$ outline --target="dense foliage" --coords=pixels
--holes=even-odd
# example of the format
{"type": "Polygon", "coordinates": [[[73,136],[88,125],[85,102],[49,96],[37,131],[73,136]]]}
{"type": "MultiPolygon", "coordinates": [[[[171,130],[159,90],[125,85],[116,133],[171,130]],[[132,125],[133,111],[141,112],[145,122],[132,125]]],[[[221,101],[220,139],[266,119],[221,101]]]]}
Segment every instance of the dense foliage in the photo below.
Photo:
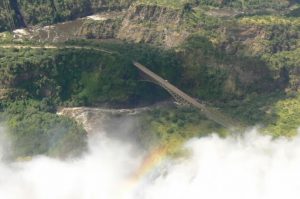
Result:
{"type": "MultiPolygon", "coordinates": [[[[28,25],[42,24],[43,25],[66,21],[89,15],[96,12],[111,10],[120,10],[124,8],[127,8],[134,3],[153,4],[182,9],[187,11],[204,6],[210,6],[222,8],[233,8],[243,10],[282,9],[287,8],[292,5],[299,2],[296,0],[248,0],[250,1],[242,0],[222,0],[224,1],[216,0],[107,0],[41,0],[37,1],[27,0],[3,0],[0,4],[0,31],[11,30],[17,27],[22,27],[28,25]]],[[[298,15],[296,10],[290,14],[292,16],[298,15]]]]}
{"type": "Polygon", "coordinates": [[[42,24],[42,25],[55,23],[70,20],[89,15],[93,13],[98,11],[120,9],[128,7],[133,0],[108,0],[110,1],[102,0],[40,0],[36,1],[28,0],[4,0],[0,2],[0,31],[11,30],[17,27],[21,27],[25,25],[29,25],[42,24]]]}
{"type": "Polygon", "coordinates": [[[11,30],[15,28],[16,20],[17,19],[15,13],[12,9],[10,5],[10,4],[9,0],[4,0],[0,2],[0,32],[8,30],[11,30]]]}
{"type": "Polygon", "coordinates": [[[157,48],[152,48],[145,45],[122,44],[102,44],[103,46],[109,45],[112,50],[119,50],[112,53],[113,54],[90,49],[18,49],[2,49],[0,52],[0,57],[6,58],[1,60],[1,66],[0,71],[1,75],[0,82],[5,87],[13,87],[27,92],[29,96],[35,99],[50,98],[58,104],[65,102],[71,103],[74,105],[89,105],[97,103],[126,104],[131,105],[128,103],[150,102],[154,100],[161,99],[165,94],[162,89],[149,82],[141,81],[138,71],[132,64],[132,60],[140,61],[152,69],[173,82],[178,82],[180,78],[180,67],[179,62],[174,55],[172,59],[172,52],[164,51],[157,48]]]}
{"type": "Polygon", "coordinates": [[[140,139],[144,147],[148,147],[159,146],[164,147],[167,151],[168,155],[176,156],[181,154],[185,151],[179,150],[186,140],[196,137],[203,137],[209,135],[213,133],[217,134],[222,137],[228,135],[229,132],[214,122],[206,119],[198,110],[190,107],[184,107],[164,106],[166,107],[155,108],[148,112],[143,113],[141,116],[141,124],[142,128],[139,136],[141,137],[140,139]]]}
{"type": "Polygon", "coordinates": [[[86,141],[87,133],[76,122],[68,118],[56,115],[53,111],[56,111],[50,101],[44,100],[40,101],[26,100],[20,100],[18,101],[6,103],[2,101],[1,105],[4,110],[4,117],[6,121],[7,128],[6,135],[11,143],[10,150],[5,154],[7,158],[12,158],[30,156],[42,154],[46,154],[51,156],[64,158],[76,156],[80,155],[86,148],[86,141]]]}
{"type": "MultiPolygon", "coordinates": [[[[249,125],[261,124],[267,133],[277,136],[291,136],[296,134],[299,123],[299,102],[300,74],[299,70],[300,28],[298,1],[233,0],[227,1],[209,0],[156,0],[118,1],[46,0],[40,1],[22,0],[0,1],[0,31],[10,30],[25,24],[49,24],[73,19],[103,10],[107,11],[128,7],[133,2],[137,3],[136,11],[131,8],[127,17],[119,16],[115,19],[100,21],[87,20],[81,28],[87,38],[113,38],[120,33],[121,27],[124,22],[132,23],[129,32],[140,37],[135,33],[142,29],[140,38],[136,40],[163,45],[170,35],[177,35],[183,40],[176,48],[166,49],[141,43],[137,44],[117,41],[75,40],[53,44],[59,48],[47,49],[0,49],[0,90],[1,108],[8,125],[8,134],[11,138],[14,149],[9,156],[14,157],[42,154],[64,157],[80,154],[86,147],[84,130],[73,121],[54,114],[57,106],[102,105],[113,107],[131,107],[153,103],[168,98],[167,92],[160,87],[146,80],[132,64],[133,60],[140,62],[161,76],[196,98],[203,100],[210,105],[219,107],[223,111],[249,125]]],[[[202,136],[213,131],[225,136],[224,129],[210,121],[193,109],[166,108],[154,110],[144,115],[143,133],[145,145],[156,139],[146,139],[153,131],[160,145],[170,143],[176,147],[189,137],[202,136]]],[[[10,43],[14,38],[8,33],[0,35],[1,43],[10,43]]],[[[24,45],[42,45],[33,41],[25,41],[24,45]]]]}
{"type": "Polygon", "coordinates": [[[180,64],[173,51],[167,51],[145,45],[114,43],[96,43],[92,45],[88,42],[73,41],[68,43],[69,48],[47,49],[0,49],[0,73],[2,108],[7,119],[8,133],[13,145],[11,157],[18,157],[45,154],[64,157],[78,154],[86,147],[85,142],[86,133],[74,121],[54,114],[58,105],[93,105],[101,103],[108,103],[115,106],[134,105],[156,101],[167,96],[164,90],[155,84],[142,80],[138,71],[132,64],[132,60],[137,60],[147,65],[154,71],[175,83],[181,80],[177,73],[181,70],[180,64]],[[82,45],[82,49],[71,48],[72,45],[82,45]],[[109,52],[99,51],[105,47],[109,52]]]}
{"type": "Polygon", "coordinates": [[[188,9],[189,6],[198,6],[202,5],[220,7],[232,7],[242,9],[250,9],[273,8],[278,9],[287,7],[291,4],[289,3],[294,3],[297,1],[289,0],[139,0],[139,2],[147,3],[156,4],[167,6],[172,6],[177,7],[182,6],[188,9]]]}

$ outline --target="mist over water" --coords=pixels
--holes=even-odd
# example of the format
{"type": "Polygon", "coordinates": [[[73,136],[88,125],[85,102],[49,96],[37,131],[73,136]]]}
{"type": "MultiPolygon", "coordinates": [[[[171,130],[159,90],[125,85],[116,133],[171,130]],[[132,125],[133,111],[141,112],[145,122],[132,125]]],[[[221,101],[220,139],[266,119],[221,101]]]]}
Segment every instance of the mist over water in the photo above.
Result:
{"type": "Polygon", "coordinates": [[[220,138],[215,135],[203,138],[196,138],[187,142],[185,146],[191,153],[188,157],[175,160],[166,158],[164,162],[158,165],[136,182],[128,183],[129,178],[142,163],[146,153],[137,151],[137,147],[133,144],[115,139],[109,138],[103,132],[89,138],[90,151],[80,159],[63,161],[41,156],[35,157],[30,161],[10,163],[0,162],[0,199],[22,199],[26,198],[35,199],[135,199],[197,199],[201,198],[210,199],[275,199],[279,198],[298,199],[300,195],[300,136],[288,140],[283,138],[274,140],[270,137],[261,135],[254,129],[250,132],[246,132],[244,136],[236,137],[220,138]]]}

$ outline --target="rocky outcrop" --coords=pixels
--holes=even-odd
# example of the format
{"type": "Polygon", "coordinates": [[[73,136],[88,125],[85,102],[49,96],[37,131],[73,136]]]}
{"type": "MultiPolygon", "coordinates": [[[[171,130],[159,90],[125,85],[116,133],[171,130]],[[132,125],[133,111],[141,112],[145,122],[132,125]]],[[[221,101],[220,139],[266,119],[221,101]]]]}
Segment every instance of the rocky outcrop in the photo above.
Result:
{"type": "Polygon", "coordinates": [[[139,4],[133,6],[129,8],[127,15],[125,18],[125,22],[141,22],[146,21],[157,22],[165,24],[173,24],[178,25],[181,21],[182,23],[182,13],[181,9],[175,9],[168,7],[166,7],[155,5],[139,4]]]}
{"type": "Polygon", "coordinates": [[[113,1],[101,0],[55,0],[42,1],[20,0],[4,0],[0,2],[0,31],[11,30],[27,26],[38,25],[36,24],[46,25],[72,20],[83,17],[91,15],[98,12],[127,9],[131,5],[134,0],[117,0],[113,1]]]}
{"type": "Polygon", "coordinates": [[[0,91],[0,100],[3,100],[8,98],[8,96],[7,96],[9,92],[9,89],[7,89],[1,88],[0,91]]]}
{"type": "Polygon", "coordinates": [[[13,31],[15,40],[21,40],[25,39],[39,41],[48,41],[52,42],[63,41],[74,39],[83,38],[87,38],[108,39],[115,38],[120,26],[121,20],[124,14],[121,10],[118,12],[104,12],[100,14],[92,15],[87,17],[74,20],[49,26],[42,27],[38,26],[29,27],[25,29],[18,29],[13,31]]]}
{"type": "Polygon", "coordinates": [[[121,20],[119,19],[104,19],[102,20],[89,20],[85,21],[81,27],[79,29],[76,34],[80,37],[84,37],[90,39],[111,39],[116,38],[118,32],[120,28],[121,20]]]}
{"type": "Polygon", "coordinates": [[[21,39],[23,38],[41,41],[64,41],[69,39],[82,38],[111,39],[117,39],[140,43],[140,42],[153,44],[170,48],[180,45],[191,33],[191,32],[185,29],[183,25],[184,23],[183,14],[181,9],[177,9],[154,5],[136,4],[138,5],[133,5],[127,10],[102,12],[98,14],[75,20],[50,26],[39,27],[39,26],[30,27],[23,31],[16,30],[14,35],[15,39],[21,39]]]}
{"type": "Polygon", "coordinates": [[[121,126],[127,122],[131,121],[131,124],[136,117],[141,113],[145,111],[149,110],[149,108],[126,109],[104,109],[98,108],[78,107],[74,107],[72,108],[62,108],[56,113],[59,115],[63,115],[75,119],[78,123],[82,124],[85,130],[90,134],[98,132],[104,132],[113,128],[118,129],[118,124],[121,126]],[[120,122],[115,122],[117,120],[120,122]],[[114,128],[112,124],[115,126],[114,128]]]}
{"type": "Polygon", "coordinates": [[[168,48],[177,46],[183,42],[188,37],[190,33],[181,26],[184,23],[182,11],[181,9],[176,9],[155,5],[137,4],[132,6],[125,12],[120,12],[111,16],[106,17],[102,20],[91,20],[84,23],[80,28],[77,34],[86,38],[109,39],[113,38],[128,41],[139,43],[149,43],[166,47],[168,48]]]}
{"type": "Polygon", "coordinates": [[[28,93],[27,93],[23,90],[22,89],[8,88],[0,88],[0,100],[8,100],[25,99],[27,96],[28,98],[28,93]]]}
{"type": "Polygon", "coordinates": [[[185,30],[180,28],[181,23],[183,23],[182,10],[178,9],[174,9],[161,6],[153,5],[145,5],[141,4],[139,5],[135,5],[130,7],[121,25],[121,27],[117,35],[118,40],[119,39],[136,42],[141,42],[150,43],[158,45],[162,45],[166,47],[173,47],[178,45],[184,41],[188,36],[189,32],[185,30]]]}

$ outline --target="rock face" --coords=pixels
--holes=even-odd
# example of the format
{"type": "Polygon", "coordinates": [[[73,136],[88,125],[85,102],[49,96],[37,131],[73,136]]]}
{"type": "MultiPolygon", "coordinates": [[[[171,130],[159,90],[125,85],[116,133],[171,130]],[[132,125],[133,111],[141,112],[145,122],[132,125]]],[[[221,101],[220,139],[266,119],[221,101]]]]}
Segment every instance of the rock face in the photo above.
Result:
{"type": "Polygon", "coordinates": [[[73,39],[84,38],[111,39],[116,37],[116,34],[119,28],[120,23],[119,15],[122,16],[122,12],[117,12],[118,16],[115,16],[111,13],[104,12],[104,13],[89,16],[84,18],[80,18],[75,20],[48,26],[40,27],[42,26],[34,26],[23,29],[18,29],[13,31],[13,36],[15,40],[21,40],[25,39],[39,41],[45,41],[56,42],[69,40],[73,39]]]}
{"type": "Polygon", "coordinates": [[[27,93],[19,89],[7,88],[0,88],[0,100],[8,100],[6,99],[12,100],[25,98],[27,97],[27,93]]]}
{"type": "Polygon", "coordinates": [[[116,38],[120,28],[122,20],[125,14],[124,10],[119,12],[108,12],[95,15],[87,17],[87,18],[77,31],[77,36],[81,37],[97,39],[112,39],[116,38]]]}
{"type": "Polygon", "coordinates": [[[118,39],[126,40],[136,42],[141,42],[150,43],[158,45],[162,45],[166,47],[172,47],[176,46],[181,43],[186,39],[189,34],[186,30],[182,30],[179,28],[181,23],[183,23],[182,11],[179,9],[173,9],[165,7],[154,5],[136,5],[130,7],[122,23],[119,31],[117,35],[118,39]]]}
{"type": "MultiPolygon", "coordinates": [[[[149,110],[148,108],[130,109],[104,109],[98,108],[78,107],[73,108],[63,108],[59,110],[57,114],[66,116],[75,119],[78,123],[82,124],[84,128],[88,133],[105,132],[109,131],[110,133],[113,128],[115,130],[125,128],[129,128],[129,125],[137,125],[136,120],[137,122],[137,116],[144,111],[149,110]]],[[[123,129],[124,131],[127,129],[123,129]]]]}
{"type": "Polygon", "coordinates": [[[139,149],[143,149],[148,147],[147,139],[154,135],[147,133],[143,128],[140,121],[141,115],[150,108],[126,109],[120,109],[118,110],[108,109],[92,108],[82,107],[75,108],[62,108],[57,114],[66,116],[75,119],[78,123],[82,124],[84,128],[87,132],[90,137],[96,134],[105,134],[106,136],[115,140],[120,140],[120,141],[129,143],[130,145],[134,143],[139,149]]]}
{"type": "Polygon", "coordinates": [[[28,26],[39,24],[45,25],[72,20],[90,15],[97,12],[116,10],[120,10],[129,7],[134,0],[117,0],[113,1],[103,0],[54,0],[42,1],[20,0],[4,0],[0,2],[0,31],[11,30],[28,26]]]}
{"type": "MultiPolygon", "coordinates": [[[[140,43],[146,43],[166,48],[174,48],[190,60],[197,60],[192,64],[197,68],[202,65],[210,70],[213,66],[217,66],[215,71],[225,71],[228,77],[224,84],[227,89],[240,94],[240,90],[265,90],[265,86],[260,89],[255,86],[260,79],[277,79],[279,85],[267,82],[269,91],[276,87],[285,88],[288,81],[293,82],[294,87],[299,89],[298,66],[283,66],[286,55],[279,53],[287,51],[295,51],[294,53],[289,55],[292,62],[296,64],[296,49],[300,48],[300,26],[296,19],[289,19],[275,15],[266,16],[247,16],[251,14],[256,15],[255,10],[250,12],[234,9],[232,3],[238,1],[216,1],[216,3],[229,7],[225,8],[203,8],[198,5],[175,6],[166,4],[141,1],[127,0],[108,1],[104,0],[90,0],[85,2],[78,0],[63,1],[53,0],[51,5],[45,6],[40,5],[32,10],[28,8],[33,4],[26,1],[20,1],[19,9],[35,11],[34,17],[30,17],[30,11],[24,13],[24,20],[29,24],[35,24],[32,20],[36,20],[37,24],[47,18],[46,23],[56,23],[56,21],[49,22],[47,17],[57,15],[58,21],[73,20],[71,21],[49,26],[29,28],[25,31],[15,30],[14,38],[18,40],[22,38],[45,41],[62,41],[79,38],[104,39],[117,39],[125,41],[140,43]],[[203,43],[195,47],[196,42],[188,43],[188,39],[194,36],[204,37],[212,44],[211,51],[203,43]],[[72,19],[96,12],[100,14],[74,20],[72,19]],[[280,72],[283,67],[287,68],[287,72],[280,72]],[[39,15],[42,10],[45,15],[39,15]],[[85,7],[79,7],[82,3],[85,7]],[[241,88],[237,90],[239,84],[241,88]],[[189,49],[193,49],[186,53],[189,49]]],[[[201,79],[200,75],[195,76],[192,68],[190,72],[193,80],[201,79]]],[[[183,64],[186,69],[191,65],[190,61],[183,64]]],[[[269,11],[255,7],[256,11],[269,11]]],[[[280,1],[274,0],[272,6],[280,1]]],[[[280,14],[286,14],[284,8],[280,14]]],[[[254,5],[260,5],[257,1],[254,5]]],[[[188,77],[186,82],[190,83],[188,77]]],[[[3,15],[8,14],[3,11],[3,15]]]]}
{"type": "Polygon", "coordinates": [[[0,100],[3,100],[7,98],[7,93],[8,95],[9,91],[8,89],[2,89],[4,88],[0,89],[0,100]]]}
{"type": "Polygon", "coordinates": [[[132,5],[129,9],[116,11],[103,11],[98,14],[63,23],[59,23],[55,25],[41,27],[37,26],[29,27],[21,31],[16,29],[14,32],[14,38],[19,40],[23,38],[44,41],[64,41],[69,39],[82,38],[109,39],[118,39],[128,41],[149,43],[169,48],[177,46],[183,42],[191,33],[180,26],[184,23],[182,11],[181,9],[176,9],[154,5],[136,4],[138,5],[132,5]]]}

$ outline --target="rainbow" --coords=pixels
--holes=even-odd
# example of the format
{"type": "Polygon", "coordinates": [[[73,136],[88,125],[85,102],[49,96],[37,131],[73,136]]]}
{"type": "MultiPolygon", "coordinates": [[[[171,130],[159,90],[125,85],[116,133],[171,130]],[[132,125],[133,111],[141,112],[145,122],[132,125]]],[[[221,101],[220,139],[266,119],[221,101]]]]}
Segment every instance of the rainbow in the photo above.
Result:
{"type": "Polygon", "coordinates": [[[149,153],[146,157],[142,163],[138,168],[132,175],[130,178],[130,181],[138,181],[143,177],[149,173],[151,171],[158,165],[162,162],[165,157],[167,156],[168,148],[167,146],[162,146],[157,148],[156,148],[149,153]]]}
{"type": "Polygon", "coordinates": [[[134,191],[136,187],[138,187],[145,177],[160,165],[167,158],[170,153],[170,151],[173,151],[179,149],[179,145],[166,144],[157,147],[152,150],[144,159],[141,164],[129,177],[126,181],[120,188],[119,193],[117,198],[120,199],[131,198],[129,197],[125,197],[126,195],[127,194],[134,191]]]}

